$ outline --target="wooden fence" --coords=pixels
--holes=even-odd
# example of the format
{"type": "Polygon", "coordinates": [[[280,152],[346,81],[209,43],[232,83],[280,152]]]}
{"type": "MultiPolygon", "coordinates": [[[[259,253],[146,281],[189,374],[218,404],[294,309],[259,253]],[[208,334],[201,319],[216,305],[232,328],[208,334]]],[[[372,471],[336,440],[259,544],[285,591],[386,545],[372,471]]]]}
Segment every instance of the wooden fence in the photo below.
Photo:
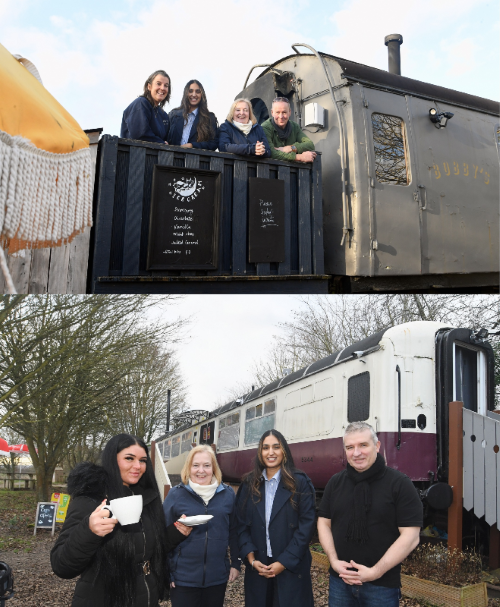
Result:
{"type": "Polygon", "coordinates": [[[313,164],[287,163],[253,157],[249,158],[236,155],[133,141],[107,135],[100,139],[97,165],[94,228],[91,263],[92,269],[91,293],[327,293],[328,279],[324,272],[321,161],[320,154],[313,164]],[[209,170],[221,173],[221,201],[219,217],[218,261],[216,270],[178,271],[147,271],[147,260],[153,168],[157,165],[209,170]],[[248,181],[250,177],[283,180],[285,185],[285,258],[281,263],[249,263],[248,258],[248,181]]]}
{"type": "Polygon", "coordinates": [[[500,416],[496,416],[498,420],[488,416],[484,416],[463,408],[463,505],[466,510],[473,510],[478,519],[484,516],[489,526],[500,525],[500,416]]]}

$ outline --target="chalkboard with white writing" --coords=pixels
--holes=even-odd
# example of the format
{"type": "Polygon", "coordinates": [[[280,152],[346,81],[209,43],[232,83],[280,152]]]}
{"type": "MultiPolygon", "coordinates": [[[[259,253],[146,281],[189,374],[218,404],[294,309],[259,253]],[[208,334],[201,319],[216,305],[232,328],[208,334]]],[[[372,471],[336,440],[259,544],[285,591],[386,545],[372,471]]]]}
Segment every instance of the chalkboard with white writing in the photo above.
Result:
{"type": "Polygon", "coordinates": [[[249,261],[253,263],[282,262],[285,258],[285,215],[284,206],[285,192],[283,180],[258,178],[249,178],[249,261]]]}
{"type": "Polygon", "coordinates": [[[218,226],[220,200],[220,172],[157,165],[154,169],[153,176],[147,270],[217,270],[218,226]]]}
{"type": "Polygon", "coordinates": [[[54,531],[56,519],[56,511],[58,504],[51,502],[39,502],[37,505],[37,509],[35,523],[34,534],[36,534],[37,528],[48,528],[52,530],[52,535],[54,535],[54,531]]]}

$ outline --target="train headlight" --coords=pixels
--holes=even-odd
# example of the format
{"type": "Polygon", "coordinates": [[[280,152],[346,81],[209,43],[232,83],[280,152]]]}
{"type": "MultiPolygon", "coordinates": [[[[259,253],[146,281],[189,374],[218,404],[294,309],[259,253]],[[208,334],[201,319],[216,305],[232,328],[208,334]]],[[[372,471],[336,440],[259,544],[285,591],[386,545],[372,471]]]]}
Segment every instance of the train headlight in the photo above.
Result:
{"type": "Polygon", "coordinates": [[[450,112],[438,112],[436,108],[430,108],[429,113],[429,117],[430,119],[438,129],[446,127],[448,120],[452,118],[454,114],[450,112]]]}

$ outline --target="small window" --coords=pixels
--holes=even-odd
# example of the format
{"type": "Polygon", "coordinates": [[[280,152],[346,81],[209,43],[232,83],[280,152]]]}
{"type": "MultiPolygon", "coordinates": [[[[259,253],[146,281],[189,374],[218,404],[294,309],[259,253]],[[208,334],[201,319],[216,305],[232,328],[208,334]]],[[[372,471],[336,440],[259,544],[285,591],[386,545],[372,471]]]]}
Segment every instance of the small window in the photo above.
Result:
{"type": "Polygon", "coordinates": [[[219,421],[219,436],[217,446],[219,450],[234,448],[239,447],[239,440],[240,428],[239,424],[240,414],[238,412],[229,415],[219,421]]]}
{"type": "Polygon", "coordinates": [[[171,457],[173,458],[178,456],[180,453],[180,449],[181,437],[180,435],[173,438],[172,441],[171,457]]]}
{"type": "Polygon", "coordinates": [[[202,426],[200,430],[200,444],[210,444],[214,443],[214,439],[215,421],[202,426]]]}
{"type": "Polygon", "coordinates": [[[166,460],[170,459],[171,451],[171,440],[167,440],[164,445],[164,449],[163,458],[166,460]]]}
{"type": "Polygon", "coordinates": [[[264,403],[264,415],[267,415],[274,412],[275,410],[275,403],[274,399],[270,400],[269,400],[264,403]]]}
{"type": "Polygon", "coordinates": [[[181,449],[181,453],[184,453],[190,451],[192,447],[192,432],[190,431],[183,434],[182,437],[181,449]]]}
{"type": "Polygon", "coordinates": [[[407,156],[408,158],[406,135],[404,121],[400,118],[382,114],[372,113],[372,123],[375,157],[375,170],[377,182],[398,185],[408,185],[409,181],[409,177],[407,165],[407,156]]]}
{"type": "Polygon", "coordinates": [[[365,372],[351,377],[348,381],[348,423],[367,420],[369,418],[370,410],[370,376],[369,372],[365,372]]]}
{"type": "Polygon", "coordinates": [[[249,420],[254,418],[255,416],[255,407],[250,407],[246,412],[246,419],[249,420]]]}
{"type": "Polygon", "coordinates": [[[265,402],[265,406],[260,404],[247,410],[245,426],[245,445],[258,443],[263,433],[267,430],[274,428],[275,422],[275,399],[271,399],[265,402]],[[253,409],[255,413],[249,415],[249,411],[253,409]]]}

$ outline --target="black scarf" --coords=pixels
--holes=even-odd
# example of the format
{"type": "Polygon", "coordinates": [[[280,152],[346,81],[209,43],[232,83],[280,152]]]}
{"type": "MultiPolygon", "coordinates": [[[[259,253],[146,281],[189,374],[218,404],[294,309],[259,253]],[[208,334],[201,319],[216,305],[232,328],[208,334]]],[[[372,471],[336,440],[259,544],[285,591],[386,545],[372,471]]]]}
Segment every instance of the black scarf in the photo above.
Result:
{"type": "Polygon", "coordinates": [[[273,117],[272,122],[273,126],[277,133],[279,139],[285,141],[286,141],[291,134],[292,128],[291,122],[289,119],[284,129],[280,128],[275,122],[273,117]]]}
{"type": "Polygon", "coordinates": [[[353,496],[353,506],[351,519],[348,526],[346,537],[347,541],[363,544],[367,543],[369,539],[367,525],[367,514],[371,507],[371,492],[370,485],[373,481],[382,477],[385,473],[386,463],[382,455],[378,452],[376,460],[370,468],[363,472],[359,472],[348,463],[347,466],[347,474],[349,478],[355,485],[353,496]]]}

